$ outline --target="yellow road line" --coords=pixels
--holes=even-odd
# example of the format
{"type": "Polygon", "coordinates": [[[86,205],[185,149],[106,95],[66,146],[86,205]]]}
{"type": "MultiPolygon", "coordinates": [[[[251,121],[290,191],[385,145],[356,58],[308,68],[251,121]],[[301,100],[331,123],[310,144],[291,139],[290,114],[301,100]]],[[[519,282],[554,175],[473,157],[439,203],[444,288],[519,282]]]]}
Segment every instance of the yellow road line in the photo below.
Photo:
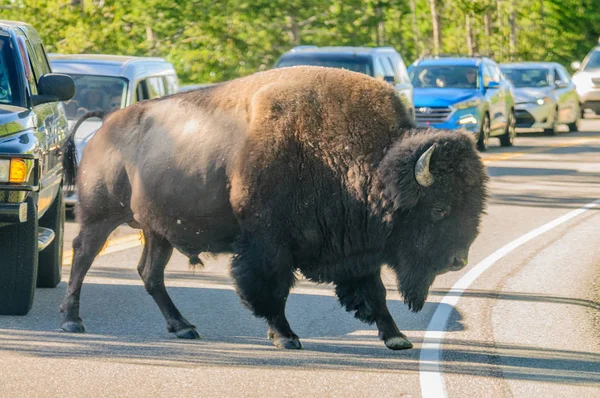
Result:
{"type": "Polygon", "coordinates": [[[597,138],[592,138],[580,137],[570,142],[556,143],[550,144],[551,149],[542,148],[529,150],[524,152],[511,152],[503,153],[491,156],[483,159],[484,164],[485,163],[506,160],[511,159],[525,155],[532,154],[542,153],[550,151],[554,149],[559,148],[575,146],[581,144],[600,140],[597,138]]]}
{"type": "MultiPolygon", "coordinates": [[[[142,231],[134,234],[130,234],[120,237],[111,239],[109,238],[99,254],[99,256],[139,246],[143,244],[143,236],[142,231]]],[[[73,250],[63,253],[63,265],[71,265],[73,260],[73,250]]]]}

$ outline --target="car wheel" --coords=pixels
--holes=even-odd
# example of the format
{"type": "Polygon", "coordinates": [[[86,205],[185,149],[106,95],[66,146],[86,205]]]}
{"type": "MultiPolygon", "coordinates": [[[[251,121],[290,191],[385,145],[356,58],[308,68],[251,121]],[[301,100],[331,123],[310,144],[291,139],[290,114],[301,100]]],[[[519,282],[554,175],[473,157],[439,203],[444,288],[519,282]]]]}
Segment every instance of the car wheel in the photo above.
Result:
{"type": "Polygon", "coordinates": [[[558,109],[556,109],[555,112],[553,121],[551,127],[547,129],[544,129],[544,133],[545,135],[554,136],[558,134],[558,125],[559,127],[558,118],[558,109]]]}
{"type": "Polygon", "coordinates": [[[568,126],[570,132],[575,132],[579,131],[579,123],[581,119],[581,110],[579,110],[576,114],[578,115],[573,123],[569,123],[568,126]]]}
{"type": "Polygon", "coordinates": [[[27,221],[22,223],[14,224],[0,228],[0,246],[2,250],[2,261],[0,261],[0,315],[26,315],[32,307],[34,296],[37,274],[38,258],[37,239],[38,225],[36,201],[31,196],[26,199],[27,209],[27,221]]]}
{"type": "Polygon", "coordinates": [[[51,244],[39,253],[39,260],[37,282],[37,287],[50,288],[54,288],[60,283],[62,274],[63,249],[65,214],[65,208],[62,187],[61,187],[54,202],[44,215],[39,222],[40,226],[54,230],[55,237],[51,244]]]}
{"type": "Polygon", "coordinates": [[[509,118],[505,132],[500,138],[500,142],[502,146],[507,147],[513,146],[516,135],[516,118],[513,109],[509,114],[509,118]]]}
{"type": "Polygon", "coordinates": [[[482,122],[477,143],[477,148],[482,152],[487,150],[489,141],[490,131],[490,120],[489,115],[485,112],[482,122]]]}

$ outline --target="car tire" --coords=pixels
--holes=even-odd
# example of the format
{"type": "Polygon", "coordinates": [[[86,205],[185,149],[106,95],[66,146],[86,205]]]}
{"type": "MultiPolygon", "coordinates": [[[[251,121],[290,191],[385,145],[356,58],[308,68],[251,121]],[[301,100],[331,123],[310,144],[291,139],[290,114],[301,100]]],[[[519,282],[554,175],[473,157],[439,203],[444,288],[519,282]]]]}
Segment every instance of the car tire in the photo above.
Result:
{"type": "Polygon", "coordinates": [[[516,119],[515,115],[514,110],[511,110],[509,114],[509,118],[505,132],[503,135],[499,137],[501,146],[506,147],[513,146],[516,135],[516,119]]]}
{"type": "Polygon", "coordinates": [[[37,287],[46,288],[54,288],[60,283],[62,276],[63,246],[64,240],[65,207],[62,187],[60,187],[57,196],[51,206],[40,220],[39,223],[40,227],[48,228],[54,231],[55,237],[48,247],[39,253],[39,257],[37,283],[37,287]]]}
{"type": "Polygon", "coordinates": [[[558,125],[559,127],[558,120],[558,109],[556,109],[555,112],[554,117],[551,128],[545,129],[544,130],[544,134],[548,136],[554,136],[558,135],[558,125]]]}
{"type": "Polygon", "coordinates": [[[486,151],[488,147],[490,132],[490,120],[489,115],[485,112],[481,125],[477,143],[477,148],[482,152],[486,151]]]}
{"type": "Polygon", "coordinates": [[[0,228],[0,246],[2,250],[2,261],[0,261],[0,315],[26,315],[31,309],[33,302],[37,276],[38,256],[37,240],[38,224],[36,202],[31,194],[26,200],[27,208],[27,221],[22,223],[14,224],[0,228]]]}
{"type": "Polygon", "coordinates": [[[578,132],[579,130],[579,123],[582,118],[581,117],[581,111],[580,109],[577,113],[577,116],[574,122],[567,125],[569,129],[570,132],[578,132]]]}

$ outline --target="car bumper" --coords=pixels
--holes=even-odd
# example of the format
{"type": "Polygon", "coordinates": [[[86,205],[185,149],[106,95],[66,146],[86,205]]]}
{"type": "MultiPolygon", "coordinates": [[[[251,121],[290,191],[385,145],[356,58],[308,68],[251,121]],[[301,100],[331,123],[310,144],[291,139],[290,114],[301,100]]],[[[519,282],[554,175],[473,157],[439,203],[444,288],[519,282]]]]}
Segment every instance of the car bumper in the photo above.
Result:
{"type": "Polygon", "coordinates": [[[27,203],[0,203],[0,226],[3,226],[25,222],[27,221],[27,203]]]}
{"type": "Polygon", "coordinates": [[[68,196],[65,194],[64,198],[64,202],[67,207],[74,207],[78,201],[78,197],[77,193],[73,193],[73,194],[68,196]]]}
{"type": "Polygon", "coordinates": [[[552,113],[554,108],[554,105],[550,103],[539,105],[536,103],[519,103],[515,105],[516,128],[533,129],[541,129],[552,127],[553,117],[552,113]]]}
{"type": "Polygon", "coordinates": [[[466,108],[468,109],[456,110],[452,110],[444,122],[433,122],[425,120],[425,118],[420,116],[416,126],[423,128],[430,128],[443,129],[458,130],[460,129],[477,134],[480,130],[482,115],[481,109],[476,108],[466,108]]]}
{"type": "Polygon", "coordinates": [[[600,88],[596,87],[578,87],[577,90],[579,96],[582,109],[585,110],[587,109],[592,111],[597,114],[600,114],[600,88]]]}

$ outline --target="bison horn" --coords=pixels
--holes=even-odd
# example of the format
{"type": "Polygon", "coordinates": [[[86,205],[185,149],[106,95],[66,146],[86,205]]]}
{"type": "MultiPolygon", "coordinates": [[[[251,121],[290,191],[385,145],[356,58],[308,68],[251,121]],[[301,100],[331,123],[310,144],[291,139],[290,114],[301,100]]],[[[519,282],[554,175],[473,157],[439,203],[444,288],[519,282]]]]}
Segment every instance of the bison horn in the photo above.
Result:
{"type": "Polygon", "coordinates": [[[422,186],[427,187],[433,184],[434,178],[430,171],[430,161],[432,154],[435,149],[435,143],[421,155],[416,164],[415,169],[415,177],[418,183],[422,186]]]}

